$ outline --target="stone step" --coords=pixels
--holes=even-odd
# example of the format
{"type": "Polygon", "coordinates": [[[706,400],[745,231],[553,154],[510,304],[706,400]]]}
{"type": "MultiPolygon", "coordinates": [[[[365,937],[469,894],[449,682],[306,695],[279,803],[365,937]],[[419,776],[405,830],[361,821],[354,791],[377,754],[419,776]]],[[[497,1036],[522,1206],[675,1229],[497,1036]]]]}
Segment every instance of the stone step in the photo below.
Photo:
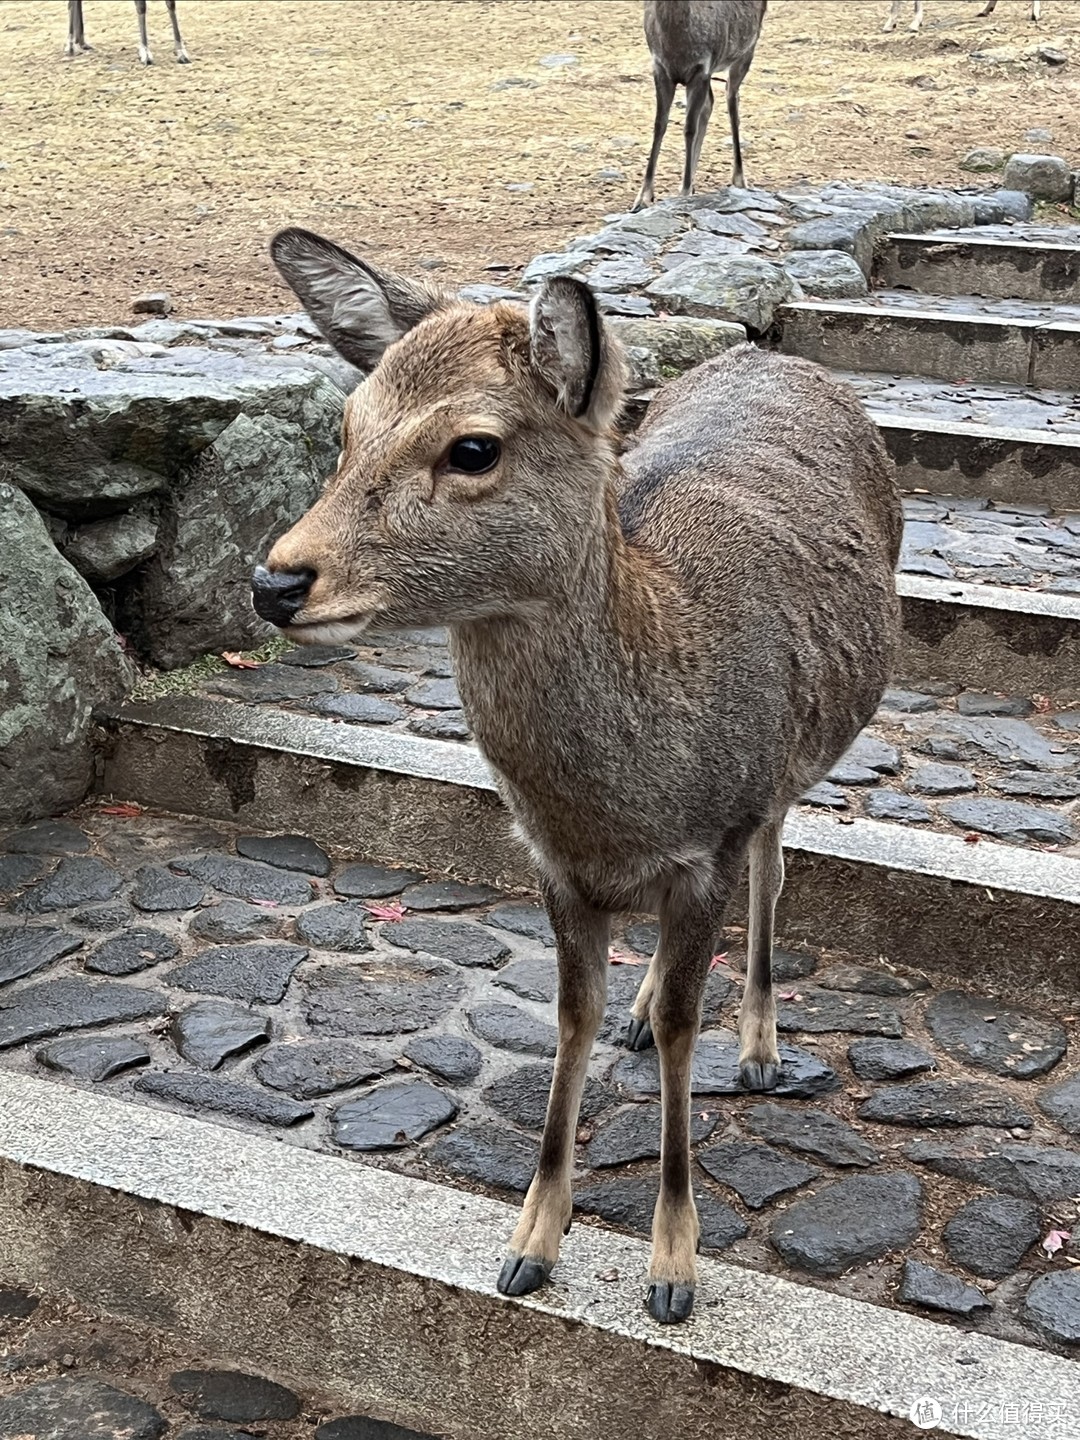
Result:
{"type": "Polygon", "coordinates": [[[890,235],[874,266],[878,283],[889,288],[903,287],[929,295],[998,297],[1065,304],[1080,303],[1080,226],[1049,226],[1023,224],[935,230],[919,234],[898,233],[890,235]]]}
{"type": "MultiPolygon", "coordinates": [[[[786,829],[787,875],[779,932],[788,939],[918,962],[954,976],[978,979],[992,964],[999,982],[1027,995],[1044,985],[1064,994],[1075,988],[1075,954],[1080,941],[1080,855],[1074,849],[1069,782],[1080,766],[1069,732],[1048,715],[978,719],[960,715],[952,700],[924,694],[913,710],[883,712],[868,739],[872,754],[850,756],[831,782],[834,792],[793,810],[786,829]],[[983,801],[975,810],[952,811],[939,790],[921,791],[914,771],[927,763],[954,763],[974,778],[959,776],[951,800],[983,801]],[[895,792],[890,798],[870,800],[870,789],[895,792]],[[1002,799],[1033,809],[986,806],[1002,799]],[[906,818],[894,821],[872,818],[889,812],[906,818]],[[1056,834],[1063,851],[1046,848],[1056,834]]],[[[536,885],[526,854],[515,840],[486,763],[472,746],[284,711],[194,696],[178,696],[101,715],[108,735],[100,791],[114,799],[268,830],[313,831],[315,839],[381,860],[511,889],[536,885]]]]}
{"type": "Polygon", "coordinates": [[[859,300],[797,302],[777,310],[781,349],[842,371],[894,371],[960,383],[1003,383],[1069,391],[1080,389],[1080,305],[1061,305],[971,296],[935,296],[888,288],[859,300]]]}
{"type": "Polygon", "coordinates": [[[1080,405],[1076,393],[1002,384],[954,384],[918,376],[890,373],[840,372],[859,393],[882,433],[905,491],[924,490],[960,497],[986,498],[1005,507],[1012,503],[1047,505],[1058,511],[1080,511],[1080,405]]]}

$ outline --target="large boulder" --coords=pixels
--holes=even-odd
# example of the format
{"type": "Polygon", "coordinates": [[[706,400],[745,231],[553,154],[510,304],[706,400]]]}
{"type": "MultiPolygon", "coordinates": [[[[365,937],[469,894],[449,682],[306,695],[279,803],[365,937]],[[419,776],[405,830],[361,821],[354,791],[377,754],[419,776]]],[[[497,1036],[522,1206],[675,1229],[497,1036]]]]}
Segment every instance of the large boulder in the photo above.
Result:
{"type": "Polygon", "coordinates": [[[633,319],[616,317],[606,323],[628,349],[644,351],[652,357],[660,378],[672,378],[747,340],[744,326],[721,320],[683,317],[669,317],[665,319],[633,319]]]}
{"type": "Polygon", "coordinates": [[[0,631],[4,635],[0,665],[0,828],[66,809],[82,800],[92,781],[91,712],[95,704],[122,698],[131,682],[131,671],[112,628],[88,584],[56,550],[42,520],[30,501],[15,487],[0,482],[0,631]]]}
{"type": "Polygon", "coordinates": [[[692,259],[661,276],[647,287],[647,293],[669,310],[677,314],[724,320],[741,324],[754,333],[764,333],[771,325],[776,308],[791,296],[794,283],[780,266],[754,256],[709,256],[692,259]]]}

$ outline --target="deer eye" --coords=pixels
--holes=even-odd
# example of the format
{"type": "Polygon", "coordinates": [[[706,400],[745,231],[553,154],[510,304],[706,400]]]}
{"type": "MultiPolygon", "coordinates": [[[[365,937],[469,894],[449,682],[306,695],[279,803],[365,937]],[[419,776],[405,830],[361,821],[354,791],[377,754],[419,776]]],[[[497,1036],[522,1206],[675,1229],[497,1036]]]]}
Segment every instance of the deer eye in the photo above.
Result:
{"type": "Polygon", "coordinates": [[[491,437],[479,436],[466,436],[456,441],[448,451],[447,462],[451,468],[469,474],[481,474],[493,468],[498,462],[501,452],[499,443],[491,437]]]}

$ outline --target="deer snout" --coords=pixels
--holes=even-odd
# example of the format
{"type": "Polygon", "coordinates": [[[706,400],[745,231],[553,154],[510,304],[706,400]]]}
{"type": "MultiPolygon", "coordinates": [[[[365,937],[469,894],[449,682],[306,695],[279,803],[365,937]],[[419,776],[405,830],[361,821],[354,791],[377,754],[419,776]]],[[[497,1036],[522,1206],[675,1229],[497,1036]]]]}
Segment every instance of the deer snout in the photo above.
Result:
{"type": "Polygon", "coordinates": [[[294,571],[270,571],[266,566],[257,566],[252,577],[252,605],[257,614],[262,618],[283,629],[288,627],[303,607],[316,577],[316,571],[309,569],[294,571]]]}

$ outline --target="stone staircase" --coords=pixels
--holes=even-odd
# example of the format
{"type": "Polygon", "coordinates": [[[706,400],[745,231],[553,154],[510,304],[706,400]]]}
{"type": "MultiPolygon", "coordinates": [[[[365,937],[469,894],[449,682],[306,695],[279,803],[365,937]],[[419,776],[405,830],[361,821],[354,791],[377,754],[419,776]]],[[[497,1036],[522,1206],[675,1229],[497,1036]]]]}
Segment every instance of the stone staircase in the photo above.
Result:
{"type": "MultiPolygon", "coordinates": [[[[1025,224],[885,235],[867,298],[780,305],[774,343],[842,372],[861,393],[897,464],[908,520],[899,574],[905,634],[895,681],[871,727],[789,819],[780,937],[789,1096],[830,1097],[803,1120],[740,1095],[727,1075],[742,914],[732,915],[730,966],[711,981],[712,1005],[696,1073],[702,1102],[699,1189],[715,1251],[730,1247],[735,1267],[710,1260],[707,1278],[728,1300],[687,1337],[700,1374],[716,1367],[712,1438],[739,1433],[738,1412],[760,1377],[778,1382],[813,1434],[888,1436],[924,1395],[941,1405],[940,1431],[989,1439],[1076,1440],[1080,1422],[1058,1364],[1080,1337],[1080,1242],[1046,1255],[1034,1240],[1080,1227],[1080,1079],[1076,1073],[1080,867],[1080,229],[1025,224]],[[883,1247],[821,1260],[806,1210],[829,1181],[854,1211],[894,1223],[883,1247]],[[807,1327],[780,1359],[744,1347],[735,1315],[799,1314],[807,1327]],[[766,1199],[753,1176],[719,1189],[752,1156],[746,1135],[765,1140],[784,1181],[766,1199]],[[1025,1243],[980,1273],[981,1242],[996,1229],[1025,1243]],[[833,1329],[850,1338],[844,1366],[815,1347],[833,1329]]],[[[428,1286],[449,1286],[518,1348],[547,1345],[552,1312],[575,1318],[598,1356],[610,1323],[618,1360],[632,1365],[658,1343],[619,1308],[633,1303],[640,1251],[610,1234],[564,1271],[583,1292],[511,1308],[490,1298],[502,1213],[466,1191],[519,1191],[532,1166],[543,1076],[519,1060],[550,1055],[554,965],[542,914],[531,905],[532,878],[462,714],[441,630],[372,636],[368,645],[284,653],[271,663],[194,675],[168,695],[104,708],[97,795],[65,836],[15,841],[7,857],[11,916],[45,917],[106,946],[149,917],[173,945],[119,971],[156,990],[144,1009],[110,1011],[117,1043],[149,1024],[154,1036],[109,1079],[37,1056],[38,1037],[54,1052],[92,1020],[53,1025],[36,964],[0,995],[0,1052],[22,1104],[43,1094],[46,1064],[82,1086],[63,1124],[80,1133],[101,1090],[109,1125],[139,1096],[131,1144],[155,1158],[161,1137],[198,1170],[203,1152],[192,1126],[227,1117],[245,1166],[269,1164],[257,1130],[278,1127],[331,1186],[347,1150],[381,1153],[370,1085],[426,1093],[383,1169],[355,1180],[375,1207],[412,1207],[428,1286]],[[319,1031],[308,965],[317,960],[332,1003],[356,1011],[354,958],[372,944],[402,994],[379,993],[386,1014],[450,986],[417,1023],[319,1031]],[[224,990],[207,938],[304,943],[276,1001],[258,987],[224,990]],[[478,1269],[447,1256],[419,1216],[458,1205],[478,1269]],[[99,931],[64,866],[82,853],[102,858],[99,931]],[[311,1034],[380,1037],[365,1073],[354,1056],[313,1056],[311,1034]],[[231,996],[256,1013],[175,1018],[194,990],[198,1008],[231,996]],[[300,856],[259,836],[281,830],[316,841],[300,856]],[[346,907],[352,938],[327,938],[318,925],[346,907]],[[306,878],[287,895],[265,880],[292,872],[306,878]],[[411,925],[437,929],[405,945],[400,907],[411,925]],[[273,1036],[253,1068],[249,1052],[273,1036]]],[[[648,917],[631,917],[613,960],[613,1009],[599,1045],[582,1152],[584,1209],[632,1232],[646,1226],[655,1145],[641,1104],[656,1093],[651,1060],[617,1054],[618,1010],[653,939],[648,917]]],[[[643,1400],[657,1403],[644,1379],[601,1419],[577,1396],[561,1429],[520,1392],[488,1422],[470,1401],[469,1430],[435,1402],[386,1374],[359,1398],[374,1412],[477,1440],[632,1433],[643,1400]]],[[[82,1184],[126,1187],[67,1136],[51,1162],[82,1184]]],[[[268,1224],[261,1196],[212,1213],[253,1231],[268,1224]]],[[[369,1225],[355,1264],[400,1270],[369,1225]]],[[[278,1230],[317,1250],[342,1244],[335,1214],[326,1231],[278,1230]]],[[[276,1168],[282,1194],[302,1213],[311,1179],[276,1168]]],[[[255,1348],[247,1330],[243,1353],[289,1369],[282,1341],[255,1348]]],[[[59,949],[64,985],[82,984],[83,952],[59,949]]],[[[156,1181],[159,1200],[198,1208],[181,1182],[156,1181]]],[[[658,1373],[699,1404],[694,1381],[665,1361],[658,1373]]],[[[445,1379],[437,1346],[422,1343],[424,1375],[445,1379]]],[[[28,1165],[43,1164],[16,1123],[10,1140],[28,1165]]],[[[230,1316],[209,1337],[225,1347],[240,1322],[230,1316]]],[[[786,1434],[786,1417],[771,1411],[761,1435],[786,1434]]],[[[248,1265],[271,1258],[244,1232],[248,1265]]],[[[314,1340],[295,1341],[319,1379],[314,1340]]],[[[411,1338],[399,1319],[385,1321],[395,1345],[411,1338]]],[[[29,1258],[47,1274],[44,1237],[29,1258]]]]}

